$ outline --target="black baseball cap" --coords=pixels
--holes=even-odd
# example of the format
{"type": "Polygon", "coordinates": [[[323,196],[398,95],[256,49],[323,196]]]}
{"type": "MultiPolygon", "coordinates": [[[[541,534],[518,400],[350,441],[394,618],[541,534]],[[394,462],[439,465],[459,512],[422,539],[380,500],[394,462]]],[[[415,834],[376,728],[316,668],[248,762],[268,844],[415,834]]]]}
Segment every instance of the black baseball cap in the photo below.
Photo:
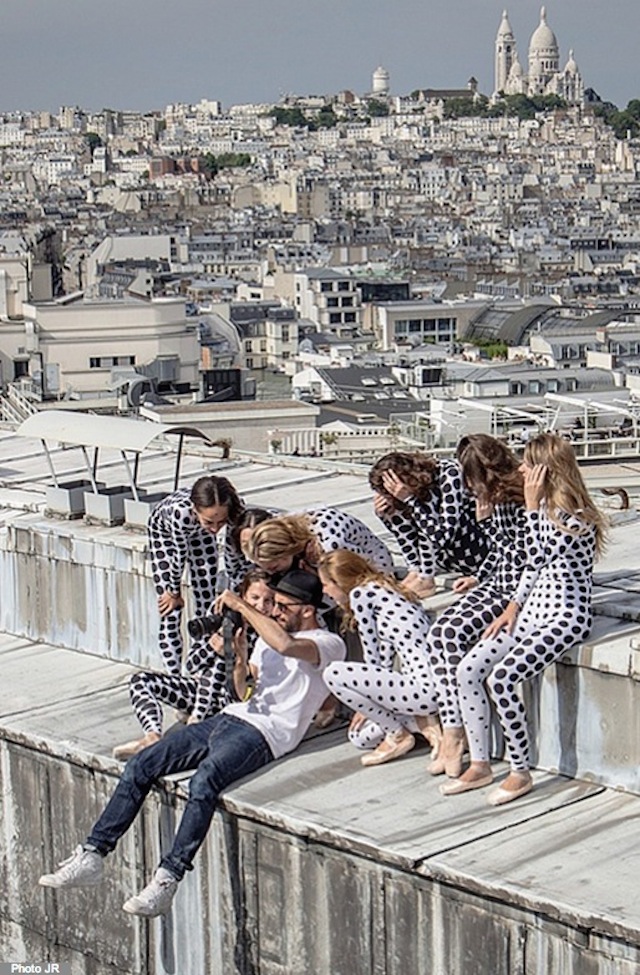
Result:
{"type": "Polygon", "coordinates": [[[323,589],[319,577],[312,573],[299,569],[292,569],[278,576],[273,577],[268,584],[272,590],[289,596],[303,603],[319,608],[323,603],[323,589]]]}

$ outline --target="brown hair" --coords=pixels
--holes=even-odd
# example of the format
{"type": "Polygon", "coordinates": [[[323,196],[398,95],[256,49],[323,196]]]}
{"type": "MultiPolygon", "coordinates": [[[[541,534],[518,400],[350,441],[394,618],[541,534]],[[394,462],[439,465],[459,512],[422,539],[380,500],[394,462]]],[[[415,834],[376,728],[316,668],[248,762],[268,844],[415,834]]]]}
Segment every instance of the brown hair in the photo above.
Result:
{"type": "MultiPolygon", "coordinates": [[[[322,555],[318,563],[318,569],[321,579],[324,574],[347,595],[355,588],[370,582],[374,582],[386,589],[397,592],[410,602],[420,602],[414,594],[404,589],[393,576],[379,571],[367,560],[359,554],[343,549],[336,549],[322,555]]],[[[355,629],[356,623],[351,611],[348,607],[343,610],[343,629],[355,629]]]]}
{"type": "Polygon", "coordinates": [[[239,550],[241,548],[240,541],[240,534],[245,528],[253,529],[265,521],[273,517],[272,513],[267,510],[262,508],[253,507],[251,508],[244,508],[239,518],[234,525],[231,534],[234,543],[239,550]]]}
{"type": "Polygon", "coordinates": [[[255,568],[248,571],[244,576],[241,582],[238,590],[238,594],[240,597],[244,597],[250,587],[257,582],[269,583],[271,576],[268,572],[258,568],[255,568]]]}
{"type": "Polygon", "coordinates": [[[374,464],[369,473],[369,482],[372,489],[392,501],[394,507],[401,508],[403,503],[389,494],[383,484],[383,474],[387,471],[393,471],[410,490],[418,500],[425,501],[431,493],[438,466],[437,460],[429,455],[419,452],[412,452],[394,451],[383,456],[374,464]]]}
{"type": "Polygon", "coordinates": [[[482,501],[493,503],[513,502],[524,505],[523,480],[518,459],[502,441],[486,434],[478,433],[461,438],[457,448],[457,457],[461,467],[465,483],[470,491],[482,501]]]}
{"type": "Polygon", "coordinates": [[[230,481],[224,477],[208,475],[198,478],[191,489],[190,499],[195,509],[199,510],[210,507],[217,506],[226,507],[228,514],[228,523],[234,525],[244,511],[244,505],[230,481]]]}
{"type": "Polygon", "coordinates": [[[596,535],[596,553],[601,555],[605,545],[608,523],[606,517],[598,510],[589,493],[578,465],[573,447],[567,440],[557,434],[543,433],[529,441],[525,447],[524,454],[524,462],[529,466],[544,465],[547,469],[544,484],[544,497],[547,504],[547,512],[549,517],[556,526],[569,534],[584,534],[585,530],[575,529],[562,524],[558,515],[559,511],[578,517],[583,522],[595,527],[596,535]]]}

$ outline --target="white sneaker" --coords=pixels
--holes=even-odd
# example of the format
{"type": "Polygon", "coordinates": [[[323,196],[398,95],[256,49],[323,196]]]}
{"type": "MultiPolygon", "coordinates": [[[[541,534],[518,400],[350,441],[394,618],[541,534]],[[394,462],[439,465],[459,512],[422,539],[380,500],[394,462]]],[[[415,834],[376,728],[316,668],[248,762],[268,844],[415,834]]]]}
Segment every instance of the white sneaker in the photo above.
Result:
{"type": "Polygon", "coordinates": [[[159,867],[151,881],[140,893],[129,898],[123,905],[123,910],[129,913],[145,917],[154,917],[166,914],[170,908],[178,886],[178,880],[164,868],[159,867]]]}
{"type": "Polygon", "coordinates": [[[85,850],[80,844],[71,856],[60,864],[55,873],[42,875],[39,880],[40,885],[53,888],[93,886],[99,884],[103,878],[103,858],[98,852],[91,850],[85,850]]]}

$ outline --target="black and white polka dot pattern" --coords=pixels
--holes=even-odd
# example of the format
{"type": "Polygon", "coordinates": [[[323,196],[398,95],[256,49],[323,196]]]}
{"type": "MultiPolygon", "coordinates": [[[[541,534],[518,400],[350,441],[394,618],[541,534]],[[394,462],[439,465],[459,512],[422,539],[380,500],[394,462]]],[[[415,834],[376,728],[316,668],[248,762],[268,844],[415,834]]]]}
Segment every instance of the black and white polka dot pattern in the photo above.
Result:
{"type": "MultiPolygon", "coordinates": [[[[219,557],[217,537],[201,527],[191,503],[189,489],[181,489],[165,497],[152,511],[148,524],[149,550],[156,593],[161,596],[166,590],[179,595],[184,569],[188,566],[196,616],[201,616],[209,611],[214,596],[219,557]]],[[[181,627],[182,611],[178,609],[160,619],[159,646],[167,673],[177,676],[181,673],[182,648],[181,627]]],[[[230,533],[225,532],[224,560],[232,588],[246,571],[248,563],[231,542],[230,533]]],[[[194,650],[200,654],[209,652],[194,640],[194,650]]]]}
{"type": "Polygon", "coordinates": [[[458,666],[458,679],[461,707],[473,760],[488,761],[490,732],[490,698],[493,702],[502,728],[512,768],[519,771],[529,769],[529,743],[525,712],[518,693],[519,685],[540,673],[569,649],[586,638],[592,623],[591,606],[592,576],[596,537],[595,529],[564,513],[558,513],[563,523],[581,534],[570,534],[553,523],[542,505],[539,512],[527,512],[528,565],[514,596],[519,603],[526,599],[511,636],[503,632],[493,639],[481,641],[458,666]]]}
{"type": "Polygon", "coordinates": [[[466,489],[459,464],[453,461],[441,460],[438,465],[430,495],[425,501],[412,497],[406,501],[403,509],[381,519],[396,537],[407,567],[424,577],[431,577],[438,572],[453,572],[469,575],[475,574],[490,549],[490,540],[476,521],[474,500],[466,489]]]}
{"type": "Polygon", "coordinates": [[[497,504],[491,517],[479,523],[492,541],[492,548],[476,573],[479,583],[439,616],[430,629],[428,640],[431,666],[439,700],[441,721],[444,727],[462,727],[462,718],[458,696],[457,673],[459,664],[480,638],[485,629],[506,607],[522,575],[526,563],[525,512],[523,506],[513,503],[497,504]]]}
{"type": "Polygon", "coordinates": [[[162,733],[163,719],[163,704],[188,713],[196,720],[201,720],[218,711],[229,701],[225,686],[225,671],[224,660],[210,651],[210,667],[203,667],[195,676],[183,676],[145,672],[134,675],[130,680],[129,689],[132,706],[145,733],[151,732],[162,733]]]}
{"type": "Polygon", "coordinates": [[[348,707],[366,716],[368,720],[358,731],[350,733],[350,740],[359,748],[375,748],[385,735],[406,725],[409,716],[437,713],[437,700],[429,665],[427,642],[430,620],[425,610],[398,593],[374,582],[370,582],[350,592],[350,606],[356,620],[363,651],[363,663],[345,662],[332,664],[324,671],[324,679],[332,693],[348,707]],[[401,667],[400,672],[393,669],[397,654],[401,667]]]}
{"type": "Polygon", "coordinates": [[[391,554],[385,544],[360,520],[340,510],[328,507],[309,510],[308,514],[312,531],[324,552],[340,549],[345,549],[360,554],[382,572],[393,571],[393,560],[391,554]]]}

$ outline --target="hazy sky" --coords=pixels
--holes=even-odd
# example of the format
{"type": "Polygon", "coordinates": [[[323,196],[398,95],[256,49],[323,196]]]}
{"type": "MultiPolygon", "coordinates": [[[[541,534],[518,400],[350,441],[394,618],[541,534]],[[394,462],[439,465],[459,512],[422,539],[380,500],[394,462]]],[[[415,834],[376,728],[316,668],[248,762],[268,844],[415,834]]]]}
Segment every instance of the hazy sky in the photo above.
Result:
{"type": "MultiPolygon", "coordinates": [[[[1,0],[0,110],[57,109],[62,105],[78,105],[91,109],[106,107],[148,110],[174,102],[195,102],[204,97],[221,100],[224,106],[247,101],[276,101],[282,93],[332,93],[348,88],[360,94],[370,90],[372,71],[380,64],[390,71],[392,93],[407,93],[418,87],[463,87],[473,74],[484,93],[492,93],[494,41],[505,0],[173,0],[1,0]]],[[[586,84],[621,107],[640,94],[638,51],[640,0],[552,0],[547,5],[547,19],[559,42],[562,66],[572,48],[586,84]]],[[[506,4],[525,70],[529,39],[539,20],[539,0],[511,0],[506,4]]]]}

